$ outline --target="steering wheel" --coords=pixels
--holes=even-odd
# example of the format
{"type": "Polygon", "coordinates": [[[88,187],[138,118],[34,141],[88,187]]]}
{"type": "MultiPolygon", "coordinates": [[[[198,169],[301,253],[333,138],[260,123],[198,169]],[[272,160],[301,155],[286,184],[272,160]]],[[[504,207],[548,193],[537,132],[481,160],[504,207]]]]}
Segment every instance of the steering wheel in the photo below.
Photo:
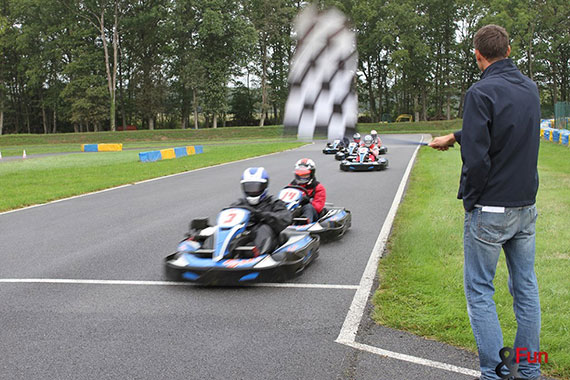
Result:
{"type": "Polygon", "coordinates": [[[291,188],[296,189],[302,191],[305,196],[309,196],[308,192],[304,187],[296,185],[288,185],[283,188],[291,188]]]}

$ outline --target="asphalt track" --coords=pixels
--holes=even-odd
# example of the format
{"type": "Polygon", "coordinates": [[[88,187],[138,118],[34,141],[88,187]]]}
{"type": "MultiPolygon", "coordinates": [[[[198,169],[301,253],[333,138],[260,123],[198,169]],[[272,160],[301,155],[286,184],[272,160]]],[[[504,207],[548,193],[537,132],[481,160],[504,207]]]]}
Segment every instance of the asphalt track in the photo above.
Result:
{"type": "MultiPolygon", "coordinates": [[[[13,379],[396,379],[471,379],[475,376],[437,368],[425,361],[403,360],[335,342],[347,315],[371,253],[407,166],[416,149],[415,144],[402,144],[401,140],[420,141],[421,135],[398,136],[392,145],[389,136],[382,137],[389,149],[390,166],[387,171],[366,173],[342,173],[335,158],[321,154],[322,143],[264,157],[223,165],[0,215],[0,378],[13,379]],[[263,166],[271,173],[270,190],[274,194],[291,180],[293,163],[301,157],[312,157],[317,165],[317,177],[327,187],[327,201],[349,208],[353,214],[352,228],[342,240],[321,246],[319,259],[302,275],[286,284],[244,288],[203,288],[192,286],[174,286],[164,283],[162,259],[173,251],[193,217],[209,216],[212,221],[217,212],[240,196],[239,179],[241,172],[249,166],[263,166]]],[[[445,345],[375,325],[366,310],[355,341],[365,347],[374,347],[423,359],[477,369],[475,355],[445,345]]]]}

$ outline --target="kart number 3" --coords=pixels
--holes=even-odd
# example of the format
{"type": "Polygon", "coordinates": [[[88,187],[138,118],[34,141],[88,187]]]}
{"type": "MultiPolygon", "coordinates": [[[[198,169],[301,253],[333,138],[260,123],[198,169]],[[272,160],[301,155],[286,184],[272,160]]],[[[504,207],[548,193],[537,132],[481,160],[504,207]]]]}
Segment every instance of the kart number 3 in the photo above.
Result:
{"type": "Polygon", "coordinates": [[[225,224],[231,223],[236,216],[237,214],[234,212],[230,213],[229,212],[226,216],[226,219],[222,222],[225,224]]]}

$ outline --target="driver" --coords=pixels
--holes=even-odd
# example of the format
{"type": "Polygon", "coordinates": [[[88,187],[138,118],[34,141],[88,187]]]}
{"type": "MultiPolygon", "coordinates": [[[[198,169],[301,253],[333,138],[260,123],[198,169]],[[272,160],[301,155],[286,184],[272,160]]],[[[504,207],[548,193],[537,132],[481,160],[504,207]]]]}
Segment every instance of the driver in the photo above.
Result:
{"type": "Polygon", "coordinates": [[[379,150],[378,146],[374,143],[373,137],[371,135],[367,135],[364,137],[363,146],[364,146],[370,149],[370,154],[369,158],[375,161],[377,160],[379,154],[379,150]]]}
{"type": "Polygon", "coordinates": [[[370,134],[373,140],[373,143],[378,147],[382,146],[382,144],[381,140],[378,135],[376,130],[371,130],[370,134]]]}
{"type": "Polygon", "coordinates": [[[251,218],[254,225],[252,229],[253,237],[253,242],[260,254],[270,253],[277,248],[279,233],[292,223],[292,218],[284,202],[268,194],[269,175],[263,167],[251,167],[244,171],[241,178],[241,186],[244,196],[230,206],[235,207],[246,206],[251,212],[251,218]]]}
{"type": "Polygon", "coordinates": [[[296,162],[294,171],[295,179],[289,184],[295,186],[299,186],[305,189],[308,196],[303,198],[301,202],[302,207],[301,210],[303,217],[307,218],[311,223],[317,220],[319,215],[324,208],[326,200],[326,188],[316,180],[315,175],[316,168],[313,160],[304,157],[296,162]]]}
{"type": "Polygon", "coordinates": [[[361,144],[361,135],[359,133],[355,133],[353,136],[353,140],[359,147],[361,144]]]}

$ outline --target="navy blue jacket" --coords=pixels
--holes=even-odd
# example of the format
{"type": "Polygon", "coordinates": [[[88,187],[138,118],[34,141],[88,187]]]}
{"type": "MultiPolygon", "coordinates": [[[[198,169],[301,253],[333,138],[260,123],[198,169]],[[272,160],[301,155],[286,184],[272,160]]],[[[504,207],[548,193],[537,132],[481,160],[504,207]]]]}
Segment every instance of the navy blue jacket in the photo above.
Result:
{"type": "Polygon", "coordinates": [[[540,103],[537,85],[527,77],[521,74],[510,58],[492,63],[482,74],[481,80],[470,87],[465,96],[463,125],[461,131],[455,133],[455,138],[461,146],[461,154],[463,163],[458,198],[463,200],[465,210],[470,211],[478,204],[486,206],[520,207],[534,204],[538,187],[538,179],[537,164],[540,134],[540,103]]]}

